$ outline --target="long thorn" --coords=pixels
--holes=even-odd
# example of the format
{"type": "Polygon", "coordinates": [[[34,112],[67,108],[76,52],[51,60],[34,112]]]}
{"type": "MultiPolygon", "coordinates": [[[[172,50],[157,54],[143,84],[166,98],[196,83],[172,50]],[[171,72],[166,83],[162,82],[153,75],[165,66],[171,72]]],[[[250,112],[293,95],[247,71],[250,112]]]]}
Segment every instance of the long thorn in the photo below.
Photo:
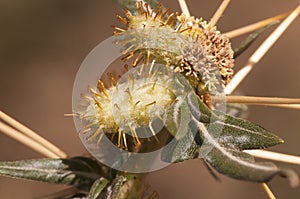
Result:
{"type": "Polygon", "coordinates": [[[188,6],[186,2],[186,0],[178,0],[178,2],[180,6],[182,12],[186,17],[190,17],[191,16],[190,13],[188,6]]]}
{"type": "Polygon", "coordinates": [[[287,163],[293,164],[300,165],[300,156],[289,155],[280,153],[263,150],[247,150],[243,151],[255,157],[265,159],[270,160],[287,163]]]}
{"type": "Polygon", "coordinates": [[[45,139],[30,129],[14,119],[8,115],[1,111],[0,112],[0,119],[1,119],[15,128],[26,135],[30,139],[39,144],[42,145],[50,151],[57,155],[58,157],[62,158],[66,158],[67,156],[65,152],[64,152],[56,146],[45,139]]]}
{"type": "Polygon", "coordinates": [[[224,33],[223,34],[227,36],[227,37],[232,39],[232,38],[240,36],[244,34],[246,34],[252,32],[261,28],[271,23],[282,19],[287,17],[291,12],[287,12],[273,17],[268,18],[264,20],[251,24],[237,29],[224,33]]]}
{"type": "MultiPolygon", "coordinates": [[[[263,104],[300,104],[300,98],[288,98],[270,97],[266,97],[248,96],[226,96],[226,102],[229,103],[234,103],[253,104],[258,104],[256,105],[263,104]]],[[[215,101],[223,100],[223,98],[213,97],[212,96],[212,100],[217,100],[215,101]]]]}
{"type": "Polygon", "coordinates": [[[222,16],[224,12],[229,4],[231,0],[223,0],[222,4],[219,7],[214,15],[211,19],[209,23],[210,27],[214,27],[222,16]]]}
{"type": "Polygon", "coordinates": [[[228,94],[232,93],[245,78],[250,72],[252,70],[254,65],[259,62],[268,51],[275,43],[289,26],[296,18],[299,15],[300,11],[300,4],[274,31],[260,46],[253,54],[249,59],[248,64],[243,68],[234,76],[232,80],[227,86],[224,90],[226,94],[228,94]]]}
{"type": "Polygon", "coordinates": [[[28,137],[20,132],[9,126],[1,122],[0,123],[0,131],[4,133],[6,135],[27,146],[37,152],[49,158],[61,158],[61,157],[51,151],[41,144],[28,137]]]}
{"type": "Polygon", "coordinates": [[[275,195],[273,193],[269,187],[266,183],[263,183],[261,184],[264,191],[267,195],[269,199],[276,199],[275,195]]]}

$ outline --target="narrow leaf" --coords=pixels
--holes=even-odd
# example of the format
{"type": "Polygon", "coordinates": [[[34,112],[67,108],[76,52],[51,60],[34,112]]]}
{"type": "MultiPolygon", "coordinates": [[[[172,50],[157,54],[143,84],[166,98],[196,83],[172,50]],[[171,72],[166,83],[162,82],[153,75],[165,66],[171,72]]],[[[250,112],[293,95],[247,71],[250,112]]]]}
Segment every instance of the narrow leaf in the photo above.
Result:
{"type": "Polygon", "coordinates": [[[280,144],[284,142],[281,138],[269,132],[260,126],[258,125],[243,119],[227,115],[222,113],[218,115],[224,119],[219,120],[209,124],[206,124],[206,126],[211,135],[215,136],[219,143],[224,146],[230,148],[236,148],[241,150],[254,149],[261,149],[266,148],[280,144]]]}
{"type": "Polygon", "coordinates": [[[100,178],[101,173],[99,171],[99,166],[96,162],[88,158],[80,157],[81,158],[59,159],[45,159],[27,160],[11,162],[0,162],[0,175],[4,176],[24,179],[50,183],[59,184],[71,185],[81,189],[89,189],[89,185],[90,187],[96,179],[100,178]],[[95,165],[98,165],[96,169],[95,165]]]}
{"type": "Polygon", "coordinates": [[[279,23],[279,21],[274,21],[259,29],[254,32],[247,37],[238,47],[234,49],[234,58],[236,58],[240,55],[246,50],[250,47],[250,46],[258,37],[259,36],[266,30],[271,27],[279,23]]]}
{"type": "Polygon", "coordinates": [[[239,150],[222,146],[208,131],[205,125],[194,118],[192,118],[194,128],[198,129],[203,142],[199,152],[200,156],[219,172],[228,176],[234,178],[242,180],[258,182],[266,182],[270,180],[275,176],[278,175],[283,177],[287,177],[290,181],[291,186],[296,186],[298,183],[298,177],[296,173],[291,170],[287,169],[282,169],[278,168],[275,164],[267,162],[255,162],[253,157],[239,150]]]}
{"type": "Polygon", "coordinates": [[[105,178],[101,178],[97,180],[96,180],[92,186],[90,191],[89,194],[89,199],[97,199],[98,197],[107,185],[110,182],[105,178]]]}
{"type": "Polygon", "coordinates": [[[123,176],[117,176],[112,183],[108,188],[107,190],[107,194],[106,199],[119,199],[121,194],[121,189],[124,182],[125,184],[126,178],[123,176]]]}

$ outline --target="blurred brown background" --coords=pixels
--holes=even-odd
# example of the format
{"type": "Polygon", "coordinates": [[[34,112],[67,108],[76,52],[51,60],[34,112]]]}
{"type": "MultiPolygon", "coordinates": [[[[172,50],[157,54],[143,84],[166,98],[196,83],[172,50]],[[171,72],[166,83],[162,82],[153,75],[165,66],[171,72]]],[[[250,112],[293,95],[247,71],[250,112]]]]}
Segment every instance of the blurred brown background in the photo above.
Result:
{"type": "MultiPolygon", "coordinates": [[[[0,108],[59,146],[71,156],[84,154],[86,152],[77,135],[71,118],[67,118],[62,115],[71,112],[71,99],[73,82],[77,71],[86,55],[100,42],[113,34],[110,26],[119,24],[115,19],[115,13],[122,13],[113,0],[99,1],[65,0],[56,1],[52,0],[35,1],[31,0],[0,0],[0,108]]],[[[208,173],[200,161],[194,160],[180,164],[177,164],[160,171],[150,174],[148,181],[152,189],[158,191],[161,199],[204,198],[214,199],[221,198],[267,198],[258,184],[238,181],[221,176],[222,182],[216,182],[208,173]]],[[[255,68],[246,81],[239,87],[239,91],[247,95],[275,96],[288,97],[300,97],[300,31],[299,27],[300,19],[298,19],[266,56],[255,68]]],[[[249,120],[260,124],[285,139],[286,143],[272,150],[300,155],[299,143],[300,135],[300,112],[275,108],[257,107],[249,107],[249,120]]],[[[246,1],[233,1],[218,26],[220,30],[224,32],[295,8],[299,2],[298,0],[281,1],[267,0],[251,0],[246,1]]],[[[0,198],[34,198],[66,188],[61,186],[37,183],[0,177],[0,198]]],[[[42,156],[0,133],[0,160],[4,161],[37,158],[42,156]]],[[[222,0],[188,0],[192,14],[209,20],[222,0]]],[[[286,180],[277,177],[269,184],[279,198],[300,198],[300,188],[291,189],[286,180]]],[[[237,60],[236,69],[242,66],[254,50],[272,30],[268,30],[256,41],[252,47],[237,60]]],[[[162,1],[174,11],[179,11],[178,1],[162,1]]],[[[280,165],[292,167],[300,174],[300,166],[280,165]]],[[[244,37],[234,39],[233,45],[237,45],[244,37]]]]}

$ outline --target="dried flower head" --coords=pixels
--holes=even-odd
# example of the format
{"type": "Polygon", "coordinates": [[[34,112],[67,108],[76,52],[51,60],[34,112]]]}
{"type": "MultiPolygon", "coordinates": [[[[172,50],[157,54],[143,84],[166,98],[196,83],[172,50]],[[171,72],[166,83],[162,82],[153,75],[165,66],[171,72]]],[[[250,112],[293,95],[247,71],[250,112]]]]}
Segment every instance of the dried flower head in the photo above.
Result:
{"type": "Polygon", "coordinates": [[[229,38],[219,32],[216,27],[212,27],[204,20],[193,17],[186,17],[183,15],[179,15],[178,19],[181,23],[179,31],[190,36],[199,42],[199,43],[206,53],[209,58],[218,68],[222,77],[224,85],[227,85],[231,79],[234,73],[233,69],[234,65],[234,55],[229,38]]]}

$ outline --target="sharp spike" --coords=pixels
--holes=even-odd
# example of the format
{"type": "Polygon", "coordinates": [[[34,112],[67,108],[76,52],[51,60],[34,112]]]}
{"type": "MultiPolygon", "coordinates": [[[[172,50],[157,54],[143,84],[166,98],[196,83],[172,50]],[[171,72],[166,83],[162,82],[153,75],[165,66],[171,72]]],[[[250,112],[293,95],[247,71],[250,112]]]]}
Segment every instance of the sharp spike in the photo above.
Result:
{"type": "Polygon", "coordinates": [[[103,82],[100,80],[98,80],[98,88],[108,99],[109,97],[107,93],[107,91],[105,87],[103,82]]]}
{"type": "Polygon", "coordinates": [[[121,58],[122,61],[126,61],[130,59],[134,56],[135,53],[133,51],[131,52],[127,55],[126,56],[121,58]]]}
{"type": "Polygon", "coordinates": [[[125,146],[125,150],[128,150],[127,142],[126,137],[126,133],[122,132],[123,140],[125,146]]]}
{"type": "Polygon", "coordinates": [[[160,14],[161,16],[161,12],[162,11],[158,10],[155,15],[153,19],[155,21],[160,14]]]}
{"type": "Polygon", "coordinates": [[[129,71],[129,67],[127,63],[126,65],[125,63],[124,68],[126,71],[127,73],[129,71]]]}
{"type": "Polygon", "coordinates": [[[116,16],[118,20],[119,21],[125,25],[127,25],[127,20],[119,15],[117,13],[116,16]]]}
{"type": "Polygon", "coordinates": [[[120,106],[119,108],[118,104],[114,104],[114,107],[118,109],[119,110],[120,110],[120,106]]]}
{"type": "Polygon", "coordinates": [[[188,31],[192,29],[192,27],[188,27],[186,28],[178,31],[181,33],[186,32],[184,31],[188,31]]]}
{"type": "Polygon", "coordinates": [[[92,97],[85,94],[82,94],[81,97],[82,98],[88,101],[93,102],[94,100],[92,97]]]}
{"type": "Polygon", "coordinates": [[[146,13],[145,11],[146,15],[146,19],[147,18],[150,16],[149,5],[150,4],[146,3],[144,5],[146,9],[146,13]]]}
{"type": "Polygon", "coordinates": [[[121,137],[122,133],[121,129],[118,129],[118,145],[117,145],[120,149],[121,145],[121,137]]]}
{"type": "Polygon", "coordinates": [[[154,101],[150,103],[145,105],[146,107],[149,106],[156,104],[156,101],[154,101]]]}
{"type": "Polygon", "coordinates": [[[162,21],[163,20],[164,20],[165,15],[170,11],[170,8],[166,8],[164,13],[162,13],[160,17],[162,21]]]}
{"type": "Polygon", "coordinates": [[[153,84],[152,89],[152,91],[154,91],[156,84],[158,80],[157,78],[153,84]]]}
{"type": "Polygon", "coordinates": [[[97,143],[97,145],[99,145],[104,135],[104,133],[102,133],[99,137],[97,143]]]}
{"type": "Polygon", "coordinates": [[[149,76],[154,75],[152,73],[155,62],[155,60],[153,60],[151,64],[149,72],[149,76]]]}
{"type": "Polygon", "coordinates": [[[126,30],[119,27],[117,27],[112,25],[111,27],[118,31],[123,32],[127,31],[126,30]]]}
{"type": "Polygon", "coordinates": [[[151,132],[157,142],[160,143],[159,139],[158,139],[154,130],[152,126],[152,123],[150,123],[149,126],[151,132]]]}
{"type": "Polygon", "coordinates": [[[118,84],[117,83],[115,79],[116,78],[114,78],[112,73],[110,73],[106,74],[109,76],[111,86],[114,87],[118,84]]]}
{"type": "Polygon", "coordinates": [[[132,63],[132,66],[135,67],[139,64],[138,63],[143,59],[141,59],[143,54],[142,53],[141,51],[136,58],[132,63]]]}
{"type": "Polygon", "coordinates": [[[135,107],[142,101],[137,101],[134,106],[135,107]]]}
{"type": "Polygon", "coordinates": [[[137,145],[141,145],[141,143],[137,135],[135,128],[131,128],[133,127],[130,125],[129,126],[130,130],[133,138],[136,140],[137,144],[137,145]]]}
{"type": "Polygon", "coordinates": [[[78,117],[82,116],[78,113],[67,113],[69,114],[64,114],[65,117],[78,117]]]}
{"type": "Polygon", "coordinates": [[[133,15],[132,14],[127,7],[126,9],[125,7],[124,12],[125,16],[128,18],[129,18],[133,15]]]}
{"type": "Polygon", "coordinates": [[[87,128],[92,126],[98,124],[98,121],[97,121],[90,123],[85,126],[84,128],[87,128]]]}
{"type": "Polygon", "coordinates": [[[134,45],[133,44],[130,46],[122,52],[122,55],[124,55],[128,53],[133,47],[134,49],[134,45]]]}
{"type": "Polygon", "coordinates": [[[96,138],[100,133],[102,129],[101,125],[87,140],[87,141],[91,141],[91,140],[96,138]]]}
{"type": "Polygon", "coordinates": [[[128,100],[132,100],[132,96],[130,92],[130,89],[128,88],[123,92],[125,92],[129,95],[130,99],[128,100]]]}
{"type": "Polygon", "coordinates": [[[145,63],[150,63],[150,59],[151,53],[149,49],[147,52],[147,62],[145,63]]]}
{"type": "Polygon", "coordinates": [[[174,15],[176,13],[171,13],[168,17],[164,23],[166,25],[167,25],[174,15]]]}

